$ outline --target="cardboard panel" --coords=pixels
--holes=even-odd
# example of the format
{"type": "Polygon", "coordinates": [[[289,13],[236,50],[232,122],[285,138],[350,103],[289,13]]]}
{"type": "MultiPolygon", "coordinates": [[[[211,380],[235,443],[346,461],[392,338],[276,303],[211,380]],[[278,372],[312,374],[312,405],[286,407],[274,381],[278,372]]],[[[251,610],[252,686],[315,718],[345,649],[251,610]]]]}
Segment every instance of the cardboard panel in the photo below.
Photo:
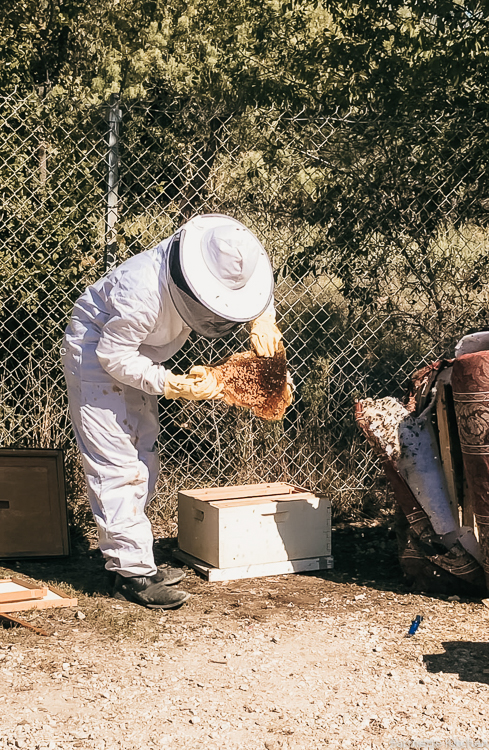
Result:
{"type": "Polygon", "coordinates": [[[12,558],[54,556],[64,556],[69,554],[69,540],[65,496],[62,452],[57,450],[39,449],[0,449],[0,558],[12,558]]]}

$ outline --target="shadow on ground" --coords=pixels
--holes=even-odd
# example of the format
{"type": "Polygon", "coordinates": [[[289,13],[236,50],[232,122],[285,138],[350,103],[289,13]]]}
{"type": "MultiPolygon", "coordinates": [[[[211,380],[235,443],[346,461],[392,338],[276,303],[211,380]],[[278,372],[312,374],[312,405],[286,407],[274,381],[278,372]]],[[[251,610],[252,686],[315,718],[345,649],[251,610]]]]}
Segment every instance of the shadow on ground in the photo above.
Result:
{"type": "Polygon", "coordinates": [[[489,642],[456,641],[442,642],[446,653],[436,654],[428,654],[422,657],[429,673],[458,673],[460,680],[467,682],[475,682],[489,684],[489,642]]]}
{"type": "Polygon", "coordinates": [[[45,558],[41,559],[5,560],[0,560],[0,566],[4,566],[4,570],[0,569],[0,575],[4,576],[13,572],[18,573],[33,579],[40,580],[62,587],[68,585],[77,591],[90,596],[107,596],[110,591],[110,575],[105,571],[101,554],[97,551],[88,551],[81,553],[77,548],[70,557],[53,559],[45,558]]]}
{"type": "MultiPolygon", "coordinates": [[[[338,526],[333,529],[333,544],[334,570],[320,571],[303,575],[339,583],[353,583],[359,586],[367,585],[371,588],[386,591],[407,592],[408,588],[404,584],[401,570],[398,563],[395,534],[389,524],[377,525],[355,523],[338,526]]],[[[0,562],[7,571],[15,571],[29,577],[46,581],[59,585],[69,585],[76,590],[90,596],[106,596],[110,594],[111,576],[105,571],[101,552],[89,548],[89,544],[77,538],[70,558],[5,560],[0,562]]],[[[157,564],[175,564],[172,554],[177,545],[176,538],[155,540],[155,557],[157,564]]],[[[250,587],[253,579],[248,579],[250,587]]]]}
{"type": "Polygon", "coordinates": [[[341,583],[354,583],[360,586],[366,586],[383,591],[408,592],[408,587],[404,584],[403,574],[399,565],[396,535],[391,524],[351,522],[353,523],[334,526],[332,534],[332,553],[334,557],[334,569],[330,571],[324,571],[316,575],[341,583]]]}

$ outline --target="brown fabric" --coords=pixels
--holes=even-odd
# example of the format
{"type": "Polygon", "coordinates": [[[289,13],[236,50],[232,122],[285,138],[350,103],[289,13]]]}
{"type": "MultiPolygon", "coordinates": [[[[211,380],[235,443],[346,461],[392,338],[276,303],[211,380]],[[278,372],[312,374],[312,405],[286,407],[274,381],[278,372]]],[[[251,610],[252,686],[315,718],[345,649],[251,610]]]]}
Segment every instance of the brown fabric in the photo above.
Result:
{"type": "Polygon", "coordinates": [[[272,357],[258,357],[254,352],[248,351],[234,354],[214,368],[218,381],[223,383],[224,387],[223,393],[224,401],[228,404],[251,409],[257,416],[265,420],[277,420],[282,419],[289,404],[289,389],[287,385],[287,368],[285,348],[280,343],[278,352],[272,357]]]}
{"type": "MultiPolygon", "coordinates": [[[[415,497],[408,484],[398,472],[395,461],[388,456],[385,446],[375,433],[365,412],[363,401],[355,403],[355,419],[358,426],[370,443],[382,457],[386,477],[394,492],[398,509],[396,527],[398,541],[400,565],[408,581],[415,589],[439,593],[460,593],[470,595],[486,594],[486,585],[483,570],[477,561],[457,542],[448,550],[440,538],[435,532],[427,515],[415,497]]],[[[420,370],[414,374],[406,401],[406,409],[418,415],[425,409],[431,397],[433,387],[440,372],[446,367],[452,365],[452,361],[443,360],[420,370]]],[[[486,522],[489,533],[489,512],[481,522],[486,522]]],[[[479,480],[476,475],[472,480],[475,485],[479,480]]]]}
{"type": "Polygon", "coordinates": [[[483,571],[474,559],[462,549],[458,543],[451,550],[438,553],[433,548],[433,544],[424,534],[418,537],[400,510],[396,518],[396,528],[398,543],[399,560],[401,568],[408,582],[414,590],[442,594],[452,594],[457,593],[461,595],[482,596],[486,594],[486,589],[483,571]]]}
{"type": "Polygon", "coordinates": [[[452,373],[452,385],[456,416],[462,451],[469,498],[475,514],[480,536],[480,544],[483,557],[483,565],[489,589],[489,351],[484,351],[462,356],[454,362],[452,373]]]}
{"type": "Polygon", "coordinates": [[[462,546],[458,541],[454,546],[449,550],[437,555],[429,556],[430,561],[440,568],[455,576],[463,581],[482,589],[486,589],[484,572],[478,563],[462,546]]]}
{"type": "Polygon", "coordinates": [[[399,473],[391,461],[384,461],[383,466],[386,476],[394,492],[396,502],[408,521],[414,532],[418,536],[422,535],[427,528],[431,529],[431,524],[427,515],[416,499],[412,491],[404,479],[399,473]]]}
{"type": "Polygon", "coordinates": [[[386,476],[393,489],[398,507],[404,520],[396,524],[398,539],[400,565],[410,584],[418,590],[422,590],[440,593],[458,592],[472,594],[485,592],[484,575],[478,563],[458,542],[449,550],[442,545],[434,531],[428,517],[417,501],[408,485],[398,472],[392,461],[384,461],[383,465],[386,476]]]}

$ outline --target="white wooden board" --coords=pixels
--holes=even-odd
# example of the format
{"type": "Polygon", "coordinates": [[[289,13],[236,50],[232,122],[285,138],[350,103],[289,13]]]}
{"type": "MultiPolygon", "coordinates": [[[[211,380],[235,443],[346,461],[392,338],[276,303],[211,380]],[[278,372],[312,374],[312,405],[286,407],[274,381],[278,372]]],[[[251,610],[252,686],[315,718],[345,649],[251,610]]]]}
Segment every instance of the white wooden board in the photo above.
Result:
{"type": "MultiPolygon", "coordinates": [[[[12,601],[0,601],[0,613],[6,613],[34,609],[41,609],[57,607],[73,607],[77,605],[77,598],[71,598],[57,588],[50,586],[39,588],[33,588],[36,584],[20,579],[3,579],[3,586],[10,589],[16,597],[23,596],[23,598],[12,601]],[[39,591],[43,593],[42,597],[32,598],[32,591],[39,591]]],[[[0,578],[0,591],[2,591],[2,581],[0,578]]]]}
{"type": "Polygon", "coordinates": [[[235,580],[297,573],[310,572],[319,570],[334,569],[334,558],[330,556],[285,561],[235,567],[222,569],[213,567],[181,550],[177,550],[173,553],[176,558],[201,574],[210,582],[235,580]]]}
{"type": "Polygon", "coordinates": [[[0,579],[0,604],[36,599],[40,599],[47,595],[48,589],[17,578],[0,579]]]}

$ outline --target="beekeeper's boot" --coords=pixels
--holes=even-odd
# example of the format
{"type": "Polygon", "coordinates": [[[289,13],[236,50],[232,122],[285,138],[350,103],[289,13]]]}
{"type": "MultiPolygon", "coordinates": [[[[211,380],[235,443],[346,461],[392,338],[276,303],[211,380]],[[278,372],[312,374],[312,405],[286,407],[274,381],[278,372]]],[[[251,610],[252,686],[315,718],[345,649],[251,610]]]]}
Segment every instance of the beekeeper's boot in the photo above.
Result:
{"type": "Polygon", "coordinates": [[[181,581],[187,574],[181,569],[168,566],[164,565],[165,566],[158,566],[158,572],[151,578],[156,582],[161,582],[167,585],[172,585],[181,581]]]}
{"type": "Polygon", "coordinates": [[[168,609],[175,608],[180,606],[189,599],[190,594],[170,587],[160,580],[156,580],[159,575],[158,573],[152,576],[126,577],[116,574],[113,593],[113,597],[120,600],[130,601],[154,609],[168,609]]]}

